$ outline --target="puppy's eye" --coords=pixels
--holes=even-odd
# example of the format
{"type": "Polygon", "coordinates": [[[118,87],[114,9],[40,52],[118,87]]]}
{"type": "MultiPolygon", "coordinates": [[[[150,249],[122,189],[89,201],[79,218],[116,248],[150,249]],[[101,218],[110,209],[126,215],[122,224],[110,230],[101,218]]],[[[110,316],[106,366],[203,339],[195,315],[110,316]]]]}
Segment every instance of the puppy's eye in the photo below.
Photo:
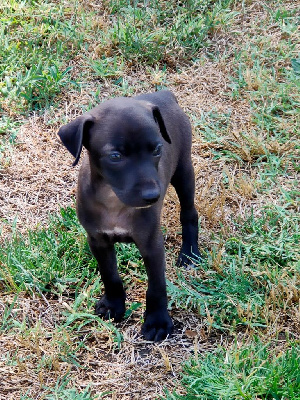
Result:
{"type": "Polygon", "coordinates": [[[114,162],[118,162],[122,160],[122,154],[118,152],[111,152],[113,153],[109,154],[109,157],[110,161],[114,162]]]}
{"type": "Polygon", "coordinates": [[[162,150],[162,144],[158,144],[152,154],[156,157],[161,156],[162,150]]]}

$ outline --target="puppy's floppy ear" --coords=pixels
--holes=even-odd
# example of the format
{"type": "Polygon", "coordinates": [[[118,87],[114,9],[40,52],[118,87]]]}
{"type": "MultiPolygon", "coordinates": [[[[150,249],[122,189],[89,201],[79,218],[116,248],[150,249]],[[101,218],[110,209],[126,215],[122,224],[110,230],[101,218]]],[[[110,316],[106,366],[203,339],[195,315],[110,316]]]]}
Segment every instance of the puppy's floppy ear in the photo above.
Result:
{"type": "Polygon", "coordinates": [[[86,114],[79,117],[67,124],[63,126],[59,129],[58,134],[62,142],[71,154],[75,157],[75,162],[71,165],[75,166],[78,163],[82,149],[83,144],[84,146],[88,130],[94,121],[94,117],[90,114],[86,114]]]}
{"type": "Polygon", "coordinates": [[[161,114],[158,106],[154,106],[152,110],[154,119],[158,123],[162,136],[167,142],[171,144],[171,140],[166,128],[165,125],[164,121],[161,114]]]}

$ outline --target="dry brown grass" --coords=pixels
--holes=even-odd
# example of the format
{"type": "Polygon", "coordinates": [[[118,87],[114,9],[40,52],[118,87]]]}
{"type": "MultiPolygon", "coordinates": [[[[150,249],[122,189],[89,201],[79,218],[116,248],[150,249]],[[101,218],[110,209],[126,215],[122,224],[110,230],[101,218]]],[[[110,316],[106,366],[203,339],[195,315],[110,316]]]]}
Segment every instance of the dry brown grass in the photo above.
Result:
{"type": "MultiPolygon", "coordinates": [[[[61,377],[68,373],[72,380],[73,387],[82,390],[89,386],[97,393],[113,391],[112,399],[152,399],[162,393],[164,386],[172,390],[176,389],[176,380],[179,376],[181,367],[179,362],[186,360],[195,352],[207,351],[220,342],[223,338],[208,337],[207,333],[198,318],[194,314],[184,316],[180,313],[174,315],[176,323],[176,334],[170,339],[158,344],[154,344],[143,340],[139,333],[141,316],[140,312],[136,312],[127,320],[117,325],[124,337],[121,349],[117,350],[109,331],[100,331],[91,327],[81,330],[79,334],[69,332],[59,326],[64,320],[63,311],[68,308],[68,299],[54,300],[44,300],[40,298],[32,298],[20,296],[18,306],[13,315],[20,323],[25,320],[30,327],[25,333],[11,336],[6,334],[0,335],[2,354],[8,356],[0,359],[0,367],[2,382],[0,393],[0,400],[17,398],[28,389],[32,398],[40,398],[44,386],[54,386],[61,377]],[[78,368],[74,365],[70,367],[70,363],[64,361],[68,356],[70,349],[80,339],[77,335],[81,337],[88,336],[88,340],[84,339],[85,347],[76,349],[76,358],[82,367],[78,368]],[[15,361],[9,362],[9,354],[15,361]]],[[[0,316],[5,304],[13,302],[13,296],[4,295],[0,299],[0,316]]]]}

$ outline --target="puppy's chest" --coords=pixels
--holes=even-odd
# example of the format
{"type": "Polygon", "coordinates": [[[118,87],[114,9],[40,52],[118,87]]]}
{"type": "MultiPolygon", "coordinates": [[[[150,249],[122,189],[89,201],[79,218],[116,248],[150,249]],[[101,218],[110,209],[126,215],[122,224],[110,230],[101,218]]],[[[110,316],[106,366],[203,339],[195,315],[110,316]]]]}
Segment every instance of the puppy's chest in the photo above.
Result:
{"type": "Polygon", "coordinates": [[[97,234],[106,238],[112,241],[128,241],[132,234],[132,228],[134,217],[134,209],[129,207],[124,206],[112,191],[108,190],[105,194],[107,195],[102,197],[102,203],[96,211],[97,219],[97,234]]]}
{"type": "Polygon", "coordinates": [[[99,216],[98,220],[97,233],[104,234],[110,236],[120,237],[127,236],[131,235],[132,230],[133,218],[132,212],[126,209],[121,211],[119,210],[103,209],[99,216]]]}

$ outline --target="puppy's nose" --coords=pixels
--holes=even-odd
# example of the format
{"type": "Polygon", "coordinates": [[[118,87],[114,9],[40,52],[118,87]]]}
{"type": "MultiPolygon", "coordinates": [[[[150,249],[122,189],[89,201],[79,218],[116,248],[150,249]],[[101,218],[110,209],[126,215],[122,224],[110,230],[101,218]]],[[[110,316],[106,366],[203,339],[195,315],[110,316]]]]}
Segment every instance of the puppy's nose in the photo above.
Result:
{"type": "Polygon", "coordinates": [[[155,203],[159,198],[160,196],[160,192],[159,188],[154,188],[152,189],[146,189],[142,191],[142,198],[146,203],[151,204],[155,203]]]}

